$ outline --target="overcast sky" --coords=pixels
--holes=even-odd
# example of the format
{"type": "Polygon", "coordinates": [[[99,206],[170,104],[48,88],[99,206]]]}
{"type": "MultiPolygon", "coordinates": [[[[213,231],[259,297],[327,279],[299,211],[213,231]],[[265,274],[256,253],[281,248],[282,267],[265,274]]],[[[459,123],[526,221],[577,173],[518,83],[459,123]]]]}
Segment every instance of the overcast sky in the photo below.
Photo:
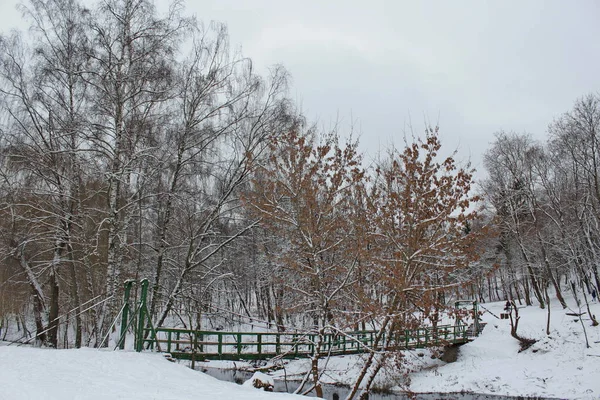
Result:
{"type": "MultiPolygon", "coordinates": [[[[462,161],[471,160],[476,168],[483,169],[481,158],[497,130],[530,132],[534,137],[544,139],[549,121],[570,109],[578,97],[600,88],[600,1],[455,1],[249,0],[187,0],[187,11],[204,21],[216,20],[228,23],[232,45],[241,46],[244,55],[251,57],[259,69],[277,63],[283,64],[293,76],[292,96],[300,103],[307,117],[327,128],[339,117],[347,127],[352,120],[360,133],[363,149],[372,155],[392,141],[400,145],[411,124],[417,135],[424,131],[424,120],[440,124],[443,146],[457,150],[462,161]]],[[[20,15],[15,9],[16,0],[0,0],[0,28],[3,32],[17,26],[20,15]]]]}

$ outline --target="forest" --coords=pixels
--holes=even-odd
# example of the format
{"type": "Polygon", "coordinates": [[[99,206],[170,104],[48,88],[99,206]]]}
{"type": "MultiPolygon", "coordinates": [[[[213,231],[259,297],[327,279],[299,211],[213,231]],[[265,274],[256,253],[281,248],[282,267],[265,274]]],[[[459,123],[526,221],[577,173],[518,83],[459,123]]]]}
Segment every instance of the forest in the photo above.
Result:
{"type": "MultiPolygon", "coordinates": [[[[545,143],[538,142],[526,133],[498,132],[484,156],[485,173],[481,182],[475,182],[472,168],[444,155],[437,127],[424,126],[421,134],[399,133],[401,147],[390,147],[371,162],[366,162],[357,138],[348,132],[325,131],[304,116],[287,91],[290,77],[283,66],[273,66],[265,77],[255,71],[252,61],[230,44],[226,25],[187,17],[182,2],[173,2],[167,13],[159,14],[150,0],[106,0],[91,9],[77,0],[32,0],[21,10],[30,30],[0,35],[0,339],[7,339],[58,348],[105,346],[105,338],[116,331],[125,280],[150,280],[149,313],[154,326],[177,325],[192,329],[219,329],[253,323],[276,331],[309,330],[321,336],[328,332],[370,328],[378,331],[377,341],[393,340],[392,332],[439,322],[456,300],[509,301],[544,308],[554,297],[566,308],[564,296],[567,291],[586,304],[600,289],[600,96],[586,94],[549,124],[545,143]]],[[[368,356],[360,379],[370,380],[390,355],[374,352],[368,356]]]]}

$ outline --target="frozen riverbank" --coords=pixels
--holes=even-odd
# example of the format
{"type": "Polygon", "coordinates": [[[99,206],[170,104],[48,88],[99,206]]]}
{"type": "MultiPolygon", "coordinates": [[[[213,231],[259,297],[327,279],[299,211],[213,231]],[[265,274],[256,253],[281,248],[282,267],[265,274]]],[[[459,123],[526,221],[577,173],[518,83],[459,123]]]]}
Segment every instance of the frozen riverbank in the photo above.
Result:
{"type": "MultiPolygon", "coordinates": [[[[482,335],[474,341],[461,347],[457,362],[446,364],[438,361],[430,368],[411,374],[411,389],[417,392],[428,391],[454,392],[463,390],[481,393],[567,398],[600,399],[600,326],[592,327],[587,314],[582,317],[591,347],[587,349],[583,328],[578,318],[566,314],[579,309],[563,310],[558,302],[553,302],[551,310],[551,325],[550,334],[546,336],[546,324],[547,312],[537,307],[527,307],[519,309],[520,318],[518,334],[539,341],[525,351],[519,352],[519,344],[510,334],[510,321],[498,319],[488,312],[484,313],[483,320],[488,323],[482,335]]],[[[505,303],[495,303],[484,306],[497,315],[502,312],[505,303]]],[[[594,302],[590,306],[593,315],[600,316],[600,305],[594,302]]],[[[575,300],[567,299],[569,305],[575,308],[575,300]]]]}
{"type": "MultiPolygon", "coordinates": [[[[535,306],[519,308],[520,319],[518,332],[522,336],[538,340],[531,348],[519,353],[519,342],[510,336],[510,320],[496,318],[503,310],[505,303],[495,303],[483,305],[490,311],[483,314],[482,318],[487,325],[481,336],[472,342],[459,348],[457,361],[450,364],[431,357],[431,351],[423,350],[405,352],[402,371],[396,368],[390,368],[379,376],[376,386],[388,389],[409,390],[420,393],[429,392],[449,393],[461,391],[496,395],[580,399],[600,399],[600,326],[592,328],[590,319],[584,314],[583,319],[591,348],[586,348],[584,333],[579,319],[566,314],[576,312],[574,299],[567,297],[567,302],[573,308],[564,310],[556,301],[552,303],[551,314],[550,335],[546,335],[546,325],[547,311],[535,306]]],[[[332,357],[322,378],[327,383],[351,384],[361,365],[360,356],[332,357]]],[[[295,360],[286,364],[285,369],[272,373],[277,379],[301,379],[309,367],[309,360],[295,360]]],[[[205,366],[218,367],[232,367],[230,362],[209,362],[205,366]]],[[[600,316],[600,305],[594,302],[590,306],[593,314],[600,316]]]]}

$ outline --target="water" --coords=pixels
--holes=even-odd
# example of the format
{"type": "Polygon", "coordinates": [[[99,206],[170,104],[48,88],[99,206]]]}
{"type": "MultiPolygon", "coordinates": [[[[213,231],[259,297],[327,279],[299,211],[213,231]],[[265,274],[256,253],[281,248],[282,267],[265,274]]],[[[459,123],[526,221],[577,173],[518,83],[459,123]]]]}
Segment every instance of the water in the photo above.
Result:
{"type": "MultiPolygon", "coordinates": [[[[399,393],[378,393],[371,393],[368,400],[476,400],[557,400],[555,399],[537,397],[505,396],[484,394],[466,393],[431,393],[417,394],[412,397],[408,395],[399,393]]],[[[201,371],[217,379],[241,384],[251,378],[253,374],[252,372],[230,369],[208,368],[202,368],[201,371]]],[[[323,384],[323,388],[324,398],[328,400],[343,400],[350,392],[350,388],[344,385],[328,384],[323,384]]],[[[293,393],[301,382],[296,381],[289,381],[275,380],[274,392],[286,392],[293,393]]],[[[314,397],[314,393],[310,393],[308,397],[314,397]]]]}

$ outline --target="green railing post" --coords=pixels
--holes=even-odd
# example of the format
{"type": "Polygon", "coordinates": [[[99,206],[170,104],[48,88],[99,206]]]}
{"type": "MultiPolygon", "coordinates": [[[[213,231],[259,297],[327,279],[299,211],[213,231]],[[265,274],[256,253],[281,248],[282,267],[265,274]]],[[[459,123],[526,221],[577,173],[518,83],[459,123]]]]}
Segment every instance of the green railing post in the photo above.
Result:
{"type": "Polygon", "coordinates": [[[133,284],[133,280],[127,280],[124,284],[124,296],[123,300],[124,304],[123,309],[121,324],[121,329],[120,334],[119,349],[123,350],[125,345],[125,338],[127,331],[128,326],[129,308],[129,301],[131,289],[133,284]]]}
{"type": "Polygon", "coordinates": [[[171,345],[172,335],[172,331],[169,330],[167,333],[167,352],[171,353],[171,345]]]}
{"type": "Polygon", "coordinates": [[[257,352],[259,356],[262,354],[262,336],[260,333],[256,335],[257,337],[257,352]]]}
{"type": "Polygon", "coordinates": [[[237,335],[237,354],[239,355],[241,354],[242,346],[242,336],[239,332],[237,335]]]}
{"type": "Polygon", "coordinates": [[[141,293],[139,310],[138,327],[136,349],[137,352],[141,352],[143,348],[144,336],[144,325],[146,321],[146,314],[147,310],[146,305],[146,300],[149,282],[146,278],[141,281],[141,293]]]}
{"type": "Polygon", "coordinates": [[[278,356],[281,352],[281,346],[280,341],[281,343],[281,337],[280,333],[277,333],[276,336],[276,353],[278,356]]]}
{"type": "Polygon", "coordinates": [[[218,333],[218,355],[221,356],[222,354],[222,350],[223,338],[221,333],[218,333]]]}

